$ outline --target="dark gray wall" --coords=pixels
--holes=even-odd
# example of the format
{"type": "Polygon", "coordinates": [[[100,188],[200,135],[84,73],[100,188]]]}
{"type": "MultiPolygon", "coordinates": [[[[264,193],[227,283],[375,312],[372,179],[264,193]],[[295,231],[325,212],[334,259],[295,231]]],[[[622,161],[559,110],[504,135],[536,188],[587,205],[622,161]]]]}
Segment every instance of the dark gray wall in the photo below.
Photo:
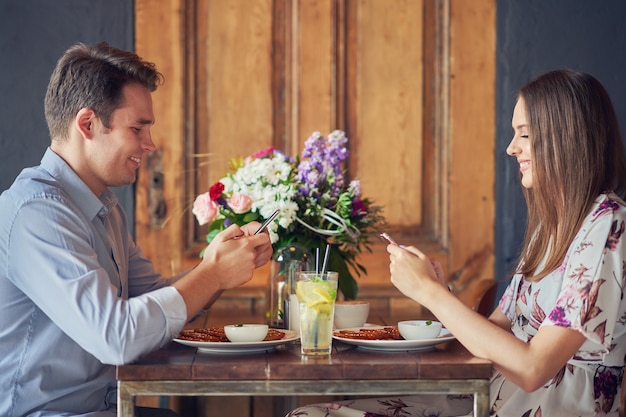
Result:
{"type": "MultiPolygon", "coordinates": [[[[134,46],[134,0],[0,0],[0,126],[0,192],[8,188],[22,168],[38,164],[50,140],[44,116],[43,101],[49,77],[58,59],[67,48],[78,41],[90,44],[105,41],[116,47],[133,50],[134,46]]],[[[130,222],[134,223],[133,186],[114,189],[127,211],[130,222]]]]}
{"type": "MultiPolygon", "coordinates": [[[[505,150],[512,135],[511,118],[516,90],[526,82],[546,71],[561,68],[569,68],[593,74],[605,87],[611,96],[619,118],[622,132],[626,129],[626,33],[623,26],[626,21],[626,2],[622,0],[497,0],[497,38],[496,181],[496,277],[508,282],[509,273],[517,258],[524,233],[526,210],[519,182],[518,167],[514,160],[506,155],[505,150]]],[[[505,282],[500,285],[500,295],[504,289],[505,282]]]]}

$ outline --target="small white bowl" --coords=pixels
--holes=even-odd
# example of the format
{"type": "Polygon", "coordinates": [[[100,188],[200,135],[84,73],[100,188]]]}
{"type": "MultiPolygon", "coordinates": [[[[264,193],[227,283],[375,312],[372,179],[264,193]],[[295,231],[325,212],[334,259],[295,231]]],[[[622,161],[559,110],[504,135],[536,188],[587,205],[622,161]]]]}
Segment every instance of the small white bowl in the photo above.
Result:
{"type": "Polygon", "coordinates": [[[259,342],[264,340],[268,332],[269,326],[265,324],[236,324],[232,325],[228,325],[224,326],[225,335],[230,341],[235,343],[250,342],[259,342]]]}
{"type": "Polygon", "coordinates": [[[443,326],[439,321],[424,320],[409,320],[407,321],[402,321],[398,322],[398,328],[400,333],[404,339],[409,340],[436,339],[439,335],[443,326]]]}
{"type": "Polygon", "coordinates": [[[367,320],[369,314],[370,306],[369,302],[352,300],[350,301],[338,301],[335,303],[334,316],[334,324],[335,328],[340,329],[360,327],[364,326],[367,320]]]}

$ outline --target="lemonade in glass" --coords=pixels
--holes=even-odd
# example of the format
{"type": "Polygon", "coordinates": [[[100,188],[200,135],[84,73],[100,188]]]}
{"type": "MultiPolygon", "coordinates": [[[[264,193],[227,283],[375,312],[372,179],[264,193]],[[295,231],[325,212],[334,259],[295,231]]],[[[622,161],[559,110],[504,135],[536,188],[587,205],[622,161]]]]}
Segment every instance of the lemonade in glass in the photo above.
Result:
{"type": "Polygon", "coordinates": [[[335,299],[337,292],[338,272],[329,272],[319,273],[306,271],[308,272],[296,272],[296,293],[299,305],[301,350],[302,355],[329,355],[331,351],[335,299]]]}

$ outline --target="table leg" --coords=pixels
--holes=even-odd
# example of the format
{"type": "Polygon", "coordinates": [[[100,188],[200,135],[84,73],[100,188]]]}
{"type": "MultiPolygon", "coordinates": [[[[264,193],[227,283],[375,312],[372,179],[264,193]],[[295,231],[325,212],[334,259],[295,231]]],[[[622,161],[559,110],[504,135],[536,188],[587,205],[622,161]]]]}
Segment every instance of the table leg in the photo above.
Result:
{"type": "Polygon", "coordinates": [[[118,417],[134,417],[135,401],[134,397],[126,388],[123,381],[118,381],[118,386],[117,407],[118,417]]]}
{"type": "Polygon", "coordinates": [[[291,411],[299,406],[299,396],[281,396],[279,397],[274,397],[274,414],[276,417],[280,417],[284,416],[291,411]]]}
{"type": "Polygon", "coordinates": [[[489,381],[485,381],[482,385],[482,387],[474,393],[474,415],[478,417],[489,417],[489,411],[490,403],[489,399],[490,393],[490,385],[489,381]]]}

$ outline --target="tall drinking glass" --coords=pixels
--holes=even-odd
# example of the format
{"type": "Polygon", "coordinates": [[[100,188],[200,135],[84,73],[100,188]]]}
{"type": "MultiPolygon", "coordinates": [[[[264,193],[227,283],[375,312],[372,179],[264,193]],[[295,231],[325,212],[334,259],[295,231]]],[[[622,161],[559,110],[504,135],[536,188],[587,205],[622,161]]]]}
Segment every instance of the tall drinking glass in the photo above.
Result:
{"type": "Polygon", "coordinates": [[[309,271],[296,272],[296,293],[299,305],[301,353],[308,356],[327,355],[331,354],[334,310],[338,281],[338,273],[327,271],[322,274],[309,271]]]}

